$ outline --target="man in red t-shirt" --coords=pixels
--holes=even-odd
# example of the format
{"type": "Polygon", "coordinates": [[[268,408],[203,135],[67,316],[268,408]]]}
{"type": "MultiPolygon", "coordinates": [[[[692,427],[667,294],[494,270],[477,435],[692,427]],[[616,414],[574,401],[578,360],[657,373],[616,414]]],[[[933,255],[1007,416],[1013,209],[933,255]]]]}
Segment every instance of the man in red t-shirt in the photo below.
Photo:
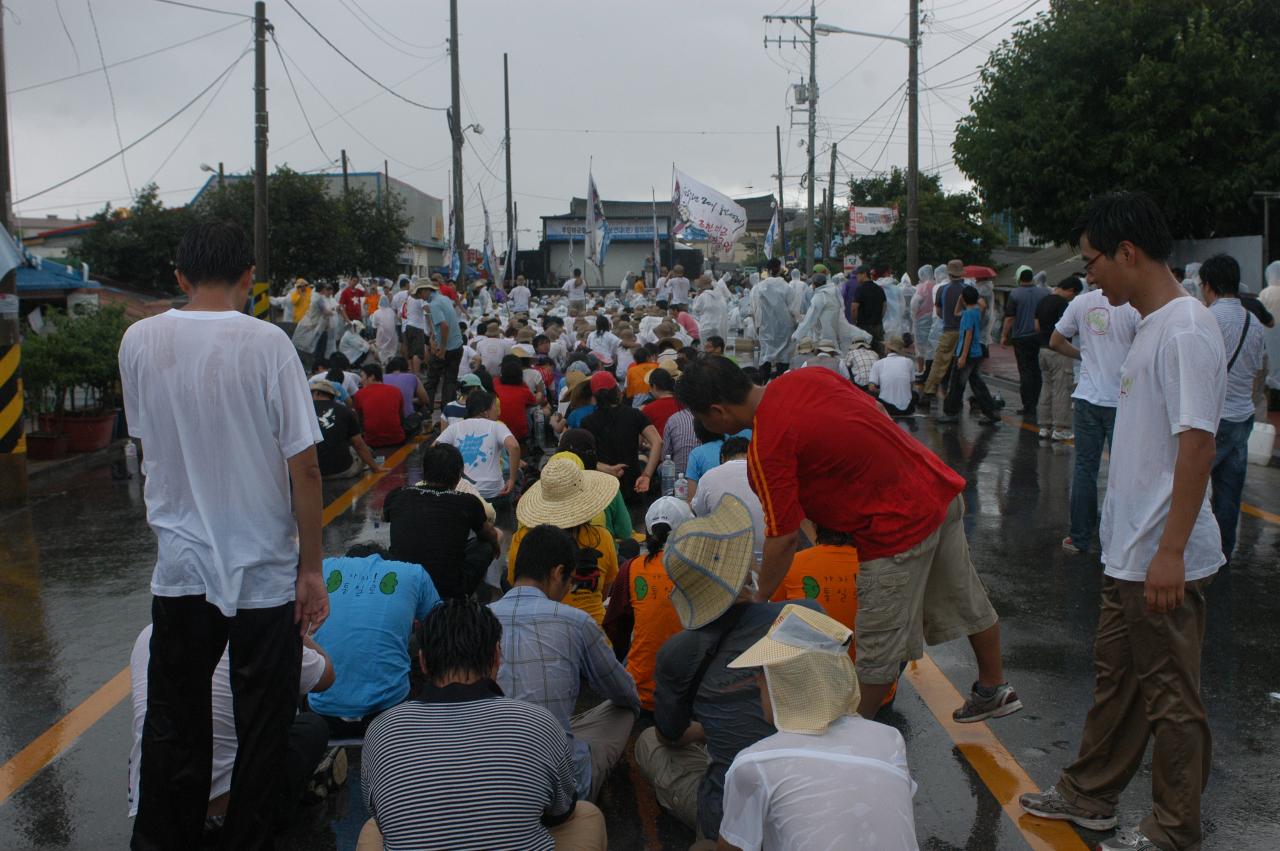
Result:
{"type": "Polygon", "coordinates": [[[953,714],[956,721],[973,722],[1014,713],[1023,706],[1003,676],[998,619],[970,559],[963,526],[965,480],[895,424],[870,397],[830,370],[795,370],[761,387],[754,385],[734,362],[714,355],[690,363],[677,384],[676,395],[708,430],[723,434],[753,429],[748,462],[749,481],[764,509],[766,533],[756,601],[767,601],[788,573],[803,520],[852,536],[862,567],[858,584],[859,616],[856,623],[861,715],[872,717],[895,680],[903,662],[922,658],[924,641],[931,645],[968,636],[978,661],[978,679],[966,704],[953,714]]]}
{"type": "Polygon", "coordinates": [[[665,425],[668,419],[683,407],[674,396],[675,384],[675,375],[680,374],[674,360],[670,360],[659,364],[658,368],[648,372],[647,381],[654,400],[644,405],[641,409],[658,431],[660,436],[665,435],[665,425]]]}
{"type": "Polygon", "coordinates": [[[383,383],[383,371],[380,364],[362,364],[361,388],[353,397],[353,407],[362,417],[365,441],[370,447],[383,447],[403,444],[406,438],[402,423],[403,395],[397,387],[383,383]]]}
{"type": "Polygon", "coordinates": [[[348,280],[348,284],[342,291],[338,298],[341,307],[347,319],[353,321],[362,320],[362,306],[365,295],[365,291],[359,285],[359,279],[352,275],[348,280]]]}

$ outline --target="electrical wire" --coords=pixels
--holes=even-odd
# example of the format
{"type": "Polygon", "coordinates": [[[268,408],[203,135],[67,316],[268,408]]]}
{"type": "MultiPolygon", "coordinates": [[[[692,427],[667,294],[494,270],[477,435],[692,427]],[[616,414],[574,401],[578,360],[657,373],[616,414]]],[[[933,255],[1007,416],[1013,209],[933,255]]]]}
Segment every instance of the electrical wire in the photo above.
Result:
{"type": "MultiPolygon", "coordinates": [[[[193,121],[191,125],[148,179],[147,183],[153,183],[158,175],[186,141],[199,124],[212,105],[217,99],[222,90],[231,78],[235,65],[233,65],[223,77],[217,88],[193,121]]],[[[252,46],[251,41],[240,58],[248,54],[249,50],[252,46]]]]}
{"type": "Polygon", "coordinates": [[[373,16],[364,9],[357,0],[350,0],[351,4],[368,18],[371,22],[385,33],[397,41],[411,48],[415,49],[431,51],[447,49],[443,43],[438,43],[435,45],[421,45],[405,40],[393,31],[381,25],[374,16],[373,16]]]}
{"type": "MultiPolygon", "coordinates": [[[[106,68],[114,68],[166,52],[227,31],[231,29],[243,26],[243,22],[236,22],[189,39],[128,58],[109,63],[106,68]]],[[[37,89],[89,75],[100,73],[104,69],[96,67],[91,69],[65,76],[8,90],[7,94],[12,95],[37,89]]]]}
{"type": "Polygon", "coordinates": [[[133,197],[134,192],[127,165],[126,159],[123,155],[124,142],[119,122],[116,100],[101,41],[92,6],[92,0],[86,0],[87,7],[93,33],[102,65],[102,71],[106,82],[112,114],[117,143],[122,148],[121,165],[130,196],[133,197]]]}
{"type": "Polygon", "coordinates": [[[81,60],[76,45],[65,20],[60,4],[60,0],[54,0],[54,5],[59,21],[74,54],[78,71],[80,71],[81,65],[81,60]]]}
{"type": "Polygon", "coordinates": [[[232,63],[194,97],[162,122],[140,137],[114,153],[73,175],[37,192],[15,200],[13,204],[19,204],[57,189],[74,181],[122,156],[127,151],[135,147],[158,132],[185,112],[218,84],[226,74],[230,72],[240,60],[251,51],[245,51],[238,55],[232,63]]]}
{"type": "Polygon", "coordinates": [[[253,20],[255,16],[232,11],[213,8],[179,1],[180,0],[155,0],[155,2],[218,14],[233,16],[251,20],[253,20]]]}
{"type": "Polygon", "coordinates": [[[405,56],[412,58],[421,60],[429,57],[407,51],[389,41],[375,30],[353,9],[347,5],[347,0],[337,0],[357,21],[367,31],[376,39],[389,48],[405,56]]]}
{"type": "Polygon", "coordinates": [[[268,31],[272,42],[280,59],[285,75],[308,130],[318,149],[321,153],[330,163],[334,162],[334,158],[330,156],[321,143],[303,105],[278,42],[274,29],[268,31]]]}
{"type": "Polygon", "coordinates": [[[283,0],[286,4],[313,32],[342,58],[362,75],[393,96],[413,106],[427,110],[445,112],[448,108],[430,106],[413,100],[395,91],[373,76],[361,66],[345,54],[297,9],[292,0],[283,0]]]}

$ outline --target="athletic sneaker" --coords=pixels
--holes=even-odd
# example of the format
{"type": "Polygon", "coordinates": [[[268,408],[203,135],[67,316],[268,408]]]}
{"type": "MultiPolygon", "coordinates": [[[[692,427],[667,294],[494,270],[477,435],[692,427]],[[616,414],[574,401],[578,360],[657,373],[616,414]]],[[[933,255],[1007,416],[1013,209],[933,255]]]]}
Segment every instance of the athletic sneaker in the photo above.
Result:
{"type": "Polygon", "coordinates": [[[1040,439],[1050,439],[1052,430],[1048,427],[1043,427],[1039,429],[1038,435],[1040,439]]]}
{"type": "Polygon", "coordinates": [[[986,687],[974,682],[970,696],[964,705],[953,712],[953,720],[962,723],[971,723],[1006,716],[1021,710],[1023,706],[1016,693],[1007,682],[994,687],[986,687]]]}
{"type": "Polygon", "coordinates": [[[1075,544],[1069,535],[1062,540],[1061,545],[1064,550],[1074,555],[1078,555],[1084,553],[1085,549],[1075,544]]]}
{"type": "MultiPolygon", "coordinates": [[[[1030,814],[1044,819],[1068,821],[1086,829],[1098,831],[1112,830],[1118,822],[1115,816],[1092,812],[1069,803],[1053,785],[1040,793],[1025,793],[1019,797],[1019,803],[1023,810],[1030,814]]],[[[1124,848],[1134,846],[1118,846],[1124,848]]]]}
{"type": "Polygon", "coordinates": [[[1101,842],[1098,846],[1098,851],[1160,851],[1159,847],[1149,838],[1142,834],[1140,830],[1135,829],[1122,831],[1112,838],[1101,842]]]}
{"type": "Polygon", "coordinates": [[[345,748],[335,747],[326,752],[317,765],[307,787],[305,798],[312,802],[322,800],[342,787],[348,776],[348,758],[345,748]]]}
{"type": "Polygon", "coordinates": [[[1054,429],[1052,433],[1052,439],[1056,441],[1064,441],[1073,440],[1074,436],[1072,431],[1063,429],[1054,429]]]}

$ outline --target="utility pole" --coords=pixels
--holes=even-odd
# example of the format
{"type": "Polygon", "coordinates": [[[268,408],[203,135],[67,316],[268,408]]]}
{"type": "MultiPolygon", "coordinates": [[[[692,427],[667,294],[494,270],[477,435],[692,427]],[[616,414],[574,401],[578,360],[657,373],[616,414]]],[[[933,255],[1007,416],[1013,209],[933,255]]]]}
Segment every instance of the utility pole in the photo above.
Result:
{"type": "Polygon", "coordinates": [[[907,237],[906,255],[907,271],[914,279],[919,268],[919,215],[918,204],[919,176],[918,67],[919,45],[919,0],[910,0],[910,25],[908,99],[908,204],[906,233],[907,237]]]}
{"type": "Polygon", "coordinates": [[[268,166],[267,162],[268,128],[266,73],[266,54],[267,22],[264,0],[256,0],[255,5],[254,25],[255,63],[255,164],[254,187],[254,246],[256,269],[253,295],[256,304],[260,286],[264,291],[270,276],[268,224],[268,166]]]}
{"type": "MultiPolygon", "coordinates": [[[[389,194],[391,190],[389,182],[389,170],[388,161],[384,158],[384,195],[389,194]]],[[[379,198],[379,208],[382,208],[382,195],[379,198]]]]}
{"type": "Polygon", "coordinates": [[[219,191],[226,189],[225,188],[225,178],[224,163],[219,161],[218,168],[219,191]]]}
{"type": "Polygon", "coordinates": [[[778,237],[781,248],[781,254],[785,265],[786,249],[785,226],[785,210],[783,188],[784,180],[780,129],[780,125],[776,125],[777,156],[778,208],[778,237]]]}
{"type": "MultiPolygon", "coordinates": [[[[512,182],[511,149],[509,98],[508,57],[505,52],[503,58],[504,86],[504,139],[506,174],[506,215],[508,252],[514,243],[514,233],[515,221],[512,182]]],[[[507,265],[507,270],[514,270],[513,258],[509,258],[507,265]]]]}
{"type": "MultiPolygon", "coordinates": [[[[835,230],[834,216],[835,202],[835,187],[837,152],[837,146],[834,142],[831,147],[831,156],[829,176],[829,184],[827,192],[827,227],[825,236],[824,253],[830,255],[827,260],[834,260],[834,253],[832,249],[833,237],[835,230]]],[[[831,269],[832,274],[840,270],[831,269]]]]}
{"type": "MultiPolygon", "coordinates": [[[[809,80],[806,88],[803,83],[796,89],[803,90],[802,94],[807,107],[808,121],[807,136],[807,199],[805,272],[812,272],[814,248],[815,212],[815,156],[814,152],[818,95],[818,87],[816,81],[816,41],[818,33],[815,1],[811,0],[809,15],[770,15],[763,17],[766,23],[776,20],[795,24],[808,38],[809,62],[809,80]]],[[[779,47],[784,42],[780,35],[775,40],[779,47]]],[[[797,46],[797,39],[791,38],[792,47],[797,46]]],[[[766,36],[764,42],[767,49],[770,39],[766,36]]]]}
{"type": "Polygon", "coordinates": [[[459,283],[465,283],[467,266],[466,242],[464,221],[462,157],[463,139],[463,127],[461,117],[458,30],[458,0],[450,0],[450,35],[449,46],[451,65],[451,108],[448,115],[452,142],[453,166],[453,203],[456,240],[453,250],[458,253],[460,261],[459,283]]]}
{"type": "Polygon", "coordinates": [[[347,155],[345,149],[341,149],[341,161],[343,185],[343,192],[345,196],[349,191],[348,164],[347,155]]]}
{"type": "MultiPolygon", "coordinates": [[[[28,489],[26,443],[24,434],[23,397],[20,367],[21,355],[16,272],[14,268],[0,277],[0,506],[8,507],[25,504],[28,489]]],[[[0,0],[0,224],[7,235],[12,233],[9,134],[5,72],[3,0],[0,0]]]]}

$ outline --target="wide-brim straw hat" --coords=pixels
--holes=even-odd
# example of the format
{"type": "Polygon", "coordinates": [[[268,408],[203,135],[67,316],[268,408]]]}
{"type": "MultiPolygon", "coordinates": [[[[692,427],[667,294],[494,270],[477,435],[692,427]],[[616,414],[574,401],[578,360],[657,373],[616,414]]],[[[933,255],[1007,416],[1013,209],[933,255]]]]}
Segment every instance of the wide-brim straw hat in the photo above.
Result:
{"type": "Polygon", "coordinates": [[[719,618],[737,599],[748,578],[754,563],[754,528],[750,513],[742,499],[727,493],[709,515],[685,522],[670,538],[664,552],[664,568],[674,584],[671,600],[683,627],[687,629],[698,629],[719,618]]]}
{"type": "Polygon", "coordinates": [[[783,608],[766,635],[728,664],[732,668],[764,667],[775,726],[781,731],[821,735],[834,720],[857,711],[860,694],[855,668],[849,654],[853,630],[821,612],[790,603],[783,608]]]}
{"type": "Polygon", "coordinates": [[[517,343],[532,343],[535,336],[532,328],[524,327],[517,331],[515,339],[517,343]]]}
{"type": "Polygon", "coordinates": [[[491,338],[497,338],[501,336],[501,330],[494,324],[491,323],[485,327],[484,336],[491,338]]]}
{"type": "Polygon", "coordinates": [[[528,489],[518,502],[516,510],[517,518],[522,525],[529,527],[546,524],[570,529],[587,522],[600,513],[611,503],[619,489],[618,479],[606,473],[584,470],[566,458],[552,458],[542,470],[540,479],[528,489]]]}

